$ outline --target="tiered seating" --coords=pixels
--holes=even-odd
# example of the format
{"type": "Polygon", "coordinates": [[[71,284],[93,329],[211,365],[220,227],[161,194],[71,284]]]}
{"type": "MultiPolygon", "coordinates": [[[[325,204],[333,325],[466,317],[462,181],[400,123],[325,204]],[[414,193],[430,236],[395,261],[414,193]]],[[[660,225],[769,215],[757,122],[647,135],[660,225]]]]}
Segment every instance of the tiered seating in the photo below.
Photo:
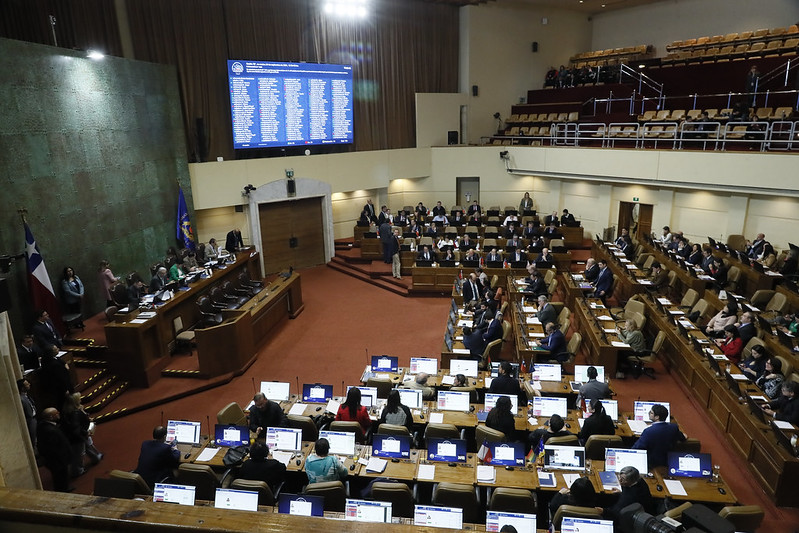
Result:
{"type": "Polygon", "coordinates": [[[678,64],[720,62],[771,57],[796,55],[799,48],[799,28],[796,24],[786,28],[776,28],[769,30],[763,29],[717,36],[693,38],[682,41],[676,41],[667,46],[668,55],[661,60],[662,66],[672,66],[678,64]]]}
{"type": "Polygon", "coordinates": [[[584,66],[592,67],[614,65],[625,63],[645,58],[652,53],[652,45],[638,45],[638,46],[591,51],[578,54],[570,58],[571,67],[580,68],[584,66]]]}

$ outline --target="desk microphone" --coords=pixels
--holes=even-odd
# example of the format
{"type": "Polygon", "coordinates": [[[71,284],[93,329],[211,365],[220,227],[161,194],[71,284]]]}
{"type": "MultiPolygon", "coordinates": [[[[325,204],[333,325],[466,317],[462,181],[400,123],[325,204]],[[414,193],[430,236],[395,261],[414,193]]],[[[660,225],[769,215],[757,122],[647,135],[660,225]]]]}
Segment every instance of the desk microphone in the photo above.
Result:
{"type": "Polygon", "coordinates": [[[208,415],[206,416],[207,420],[208,438],[209,441],[211,436],[210,433],[210,416],[208,415]]]}
{"type": "Polygon", "coordinates": [[[164,419],[163,410],[161,410],[160,425],[163,426],[164,424],[164,419]]]}
{"type": "Polygon", "coordinates": [[[250,379],[252,379],[252,383],[254,392],[257,393],[258,391],[258,389],[256,387],[255,380],[254,376],[250,379]]]}
{"type": "Polygon", "coordinates": [[[346,381],[342,380],[342,396],[346,396],[345,389],[345,382],[346,381]]]}
{"type": "Polygon", "coordinates": [[[299,378],[300,377],[296,376],[297,390],[298,397],[300,395],[301,391],[299,383],[299,378]]]}

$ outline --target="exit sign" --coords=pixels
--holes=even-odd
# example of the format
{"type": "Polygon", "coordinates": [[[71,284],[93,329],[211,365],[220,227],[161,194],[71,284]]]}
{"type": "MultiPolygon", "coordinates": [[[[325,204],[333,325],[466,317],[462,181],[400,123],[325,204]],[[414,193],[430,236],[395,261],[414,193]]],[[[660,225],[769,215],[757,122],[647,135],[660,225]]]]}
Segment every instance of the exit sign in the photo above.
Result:
{"type": "Polygon", "coordinates": [[[639,197],[633,197],[633,202],[637,202],[639,201],[639,197]]]}

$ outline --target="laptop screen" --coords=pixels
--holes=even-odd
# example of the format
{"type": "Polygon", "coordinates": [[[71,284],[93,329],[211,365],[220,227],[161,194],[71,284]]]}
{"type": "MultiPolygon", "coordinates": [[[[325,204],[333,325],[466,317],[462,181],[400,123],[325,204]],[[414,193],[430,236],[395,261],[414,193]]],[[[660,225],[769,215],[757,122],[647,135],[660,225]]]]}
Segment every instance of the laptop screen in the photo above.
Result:
{"type": "Polygon", "coordinates": [[[666,422],[670,422],[671,411],[669,402],[655,401],[639,401],[634,401],[634,419],[648,422],[650,421],[649,412],[653,406],[658,404],[664,406],[669,411],[669,415],[665,421],[666,422]]]}
{"type": "Polygon", "coordinates": [[[398,372],[398,357],[394,356],[380,355],[371,357],[371,370],[374,372],[398,372]]]}
{"type": "Polygon", "coordinates": [[[501,466],[523,466],[525,461],[524,448],[524,444],[519,442],[488,442],[488,446],[492,452],[492,456],[490,464],[501,466]]]}
{"type": "Polygon", "coordinates": [[[548,417],[557,414],[564,418],[567,417],[567,398],[547,397],[533,397],[533,416],[538,417],[548,417]]]}
{"type": "Polygon", "coordinates": [[[346,499],[345,515],[346,519],[364,522],[376,522],[391,523],[392,515],[392,506],[390,502],[373,501],[346,499]]]}
{"type": "Polygon", "coordinates": [[[258,491],[248,491],[217,488],[215,494],[214,507],[224,509],[232,509],[248,511],[258,511],[258,491]]]}
{"type": "Polygon", "coordinates": [[[298,451],[302,448],[302,430],[297,428],[268,427],[266,430],[266,443],[271,450],[298,451]]]}
{"type": "Polygon", "coordinates": [[[238,426],[215,424],[215,438],[217,445],[221,446],[234,447],[249,444],[250,440],[249,428],[245,426],[238,426]]]}
{"type": "Polygon", "coordinates": [[[333,396],[333,385],[311,384],[303,384],[303,402],[320,403],[327,403],[333,396]]]}
{"type": "Polygon", "coordinates": [[[536,363],[533,370],[533,380],[538,381],[561,381],[562,378],[561,373],[561,364],[552,364],[536,363]]]}
{"type": "Polygon", "coordinates": [[[157,502],[174,503],[182,505],[194,505],[195,501],[195,487],[191,486],[170,484],[156,483],[154,488],[153,497],[153,501],[157,502]]]}
{"type": "Polygon", "coordinates": [[[605,377],[604,366],[588,365],[575,365],[574,368],[575,378],[573,379],[577,382],[582,383],[589,381],[589,379],[587,375],[587,371],[590,366],[594,366],[597,371],[597,380],[601,382],[605,381],[605,377]]]}
{"type": "MultiPolygon", "coordinates": [[[[374,387],[356,386],[361,392],[361,405],[365,407],[369,408],[377,404],[377,389],[378,388],[374,387]]],[[[353,386],[347,386],[347,392],[348,393],[353,386]]]]}
{"type": "Polygon", "coordinates": [[[463,526],[463,511],[459,508],[454,508],[416,505],[414,513],[414,525],[422,526],[448,528],[461,530],[463,526]]]}
{"type": "Polygon", "coordinates": [[[627,466],[633,466],[642,474],[648,473],[647,450],[607,448],[605,455],[605,470],[619,473],[621,469],[627,466]]]}
{"type": "Polygon", "coordinates": [[[432,375],[437,374],[438,363],[437,359],[429,358],[411,357],[410,362],[409,373],[414,374],[423,372],[432,375]]]}
{"type": "Polygon", "coordinates": [[[515,513],[492,511],[487,511],[486,518],[486,526],[485,530],[488,532],[499,532],[503,526],[508,525],[513,526],[518,533],[536,533],[536,515],[532,514],[515,513]]]}
{"type": "Polygon", "coordinates": [[[442,410],[461,411],[469,411],[470,407],[470,392],[448,391],[439,391],[437,397],[437,408],[442,410]]]}
{"type": "Polygon", "coordinates": [[[683,477],[690,477],[709,478],[712,474],[712,470],[711,455],[704,453],[669,452],[667,459],[667,469],[670,476],[683,477]]]}
{"type": "Polygon", "coordinates": [[[329,453],[336,455],[354,455],[355,451],[355,432],[343,432],[322,430],[324,431],[320,431],[320,438],[326,438],[330,445],[329,453]]]}
{"type": "Polygon", "coordinates": [[[305,516],[323,517],[324,513],[324,496],[301,495],[286,493],[281,493],[278,502],[278,513],[305,516]]]}
{"type": "Polygon", "coordinates": [[[429,461],[456,462],[466,462],[466,440],[460,439],[428,438],[428,452],[427,456],[429,461]]]}
{"type": "MultiPolygon", "coordinates": [[[[612,420],[617,421],[618,419],[618,400],[602,399],[601,403],[607,414],[612,420]]],[[[585,411],[583,416],[586,418],[590,416],[590,412],[585,411]]]]}
{"type": "Polygon", "coordinates": [[[500,397],[504,396],[509,398],[512,404],[511,411],[514,415],[518,412],[518,395],[513,395],[503,394],[485,393],[484,407],[485,411],[490,411],[495,406],[496,402],[500,397]]]}
{"type": "Polygon", "coordinates": [[[405,459],[409,458],[411,446],[411,436],[373,434],[372,449],[373,455],[377,457],[398,458],[405,459]]]}
{"type": "Polygon", "coordinates": [[[422,407],[423,397],[423,391],[415,389],[395,389],[399,391],[401,403],[412,409],[417,409],[422,407]]]}
{"type": "Polygon", "coordinates": [[[477,378],[478,374],[478,361],[474,360],[454,359],[450,361],[450,375],[464,374],[464,376],[477,378]]]}
{"type": "Polygon", "coordinates": [[[564,517],[561,524],[561,533],[614,533],[613,521],[609,520],[594,519],[570,517],[564,517]]]}
{"type": "Polygon", "coordinates": [[[583,470],[585,466],[585,451],[584,447],[552,445],[544,445],[544,464],[550,468],[569,470],[583,470]]]}
{"type": "Polygon", "coordinates": [[[166,441],[171,443],[171,442],[175,441],[179,443],[198,444],[200,443],[201,422],[168,420],[166,441]]]}
{"type": "Polygon", "coordinates": [[[262,381],[260,387],[260,392],[264,394],[267,399],[277,402],[288,401],[290,397],[290,384],[286,382],[282,382],[262,381]]]}

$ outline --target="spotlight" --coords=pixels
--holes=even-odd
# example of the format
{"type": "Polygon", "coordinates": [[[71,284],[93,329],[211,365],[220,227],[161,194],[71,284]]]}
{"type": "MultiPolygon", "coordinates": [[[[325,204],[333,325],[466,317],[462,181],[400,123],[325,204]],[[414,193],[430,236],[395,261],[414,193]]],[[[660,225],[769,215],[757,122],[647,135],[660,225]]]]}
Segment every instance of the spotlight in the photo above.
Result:
{"type": "Polygon", "coordinates": [[[509,152],[507,151],[501,151],[499,154],[501,160],[508,160],[509,158],[509,152]]]}
{"type": "Polygon", "coordinates": [[[501,116],[499,112],[495,112],[493,116],[494,119],[500,119],[501,116]]]}
{"type": "Polygon", "coordinates": [[[252,184],[248,184],[244,189],[242,194],[248,197],[251,192],[256,190],[256,186],[255,188],[252,184]]]}
{"type": "Polygon", "coordinates": [[[87,53],[87,57],[94,60],[99,60],[104,58],[104,54],[103,53],[96,50],[88,50],[87,53]]]}

